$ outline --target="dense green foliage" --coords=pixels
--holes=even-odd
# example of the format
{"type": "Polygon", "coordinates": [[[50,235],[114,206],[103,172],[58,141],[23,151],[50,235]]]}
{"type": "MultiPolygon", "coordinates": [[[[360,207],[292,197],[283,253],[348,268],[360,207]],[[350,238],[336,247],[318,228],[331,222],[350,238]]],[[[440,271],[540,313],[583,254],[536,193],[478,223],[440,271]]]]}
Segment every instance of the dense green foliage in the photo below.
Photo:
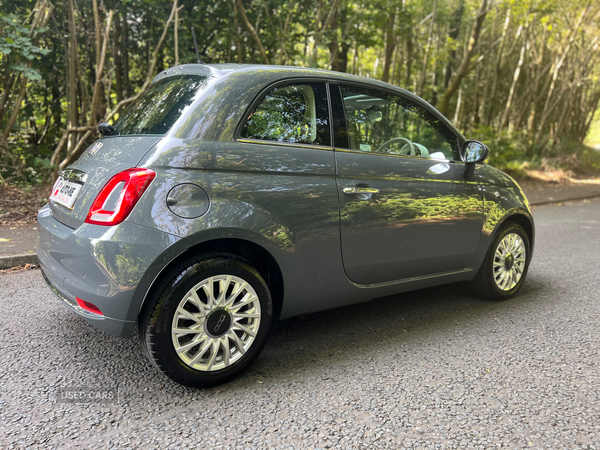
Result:
{"type": "MultiPolygon", "coordinates": [[[[600,99],[600,3],[587,0],[388,0],[305,0],[233,0],[212,2],[180,0],[178,5],[166,0],[68,0],[54,3],[48,0],[6,0],[0,3],[0,73],[2,80],[0,106],[0,183],[37,182],[52,176],[52,171],[72,161],[96,136],[95,125],[104,119],[118,117],[117,105],[138,94],[158,71],[180,63],[262,63],[308,66],[343,71],[383,80],[412,90],[436,106],[468,136],[482,139],[492,146],[491,162],[507,169],[527,161],[534,163],[559,155],[568,165],[568,156],[586,136],[600,99]]],[[[593,168],[599,160],[592,154],[579,158],[593,168]]]]}

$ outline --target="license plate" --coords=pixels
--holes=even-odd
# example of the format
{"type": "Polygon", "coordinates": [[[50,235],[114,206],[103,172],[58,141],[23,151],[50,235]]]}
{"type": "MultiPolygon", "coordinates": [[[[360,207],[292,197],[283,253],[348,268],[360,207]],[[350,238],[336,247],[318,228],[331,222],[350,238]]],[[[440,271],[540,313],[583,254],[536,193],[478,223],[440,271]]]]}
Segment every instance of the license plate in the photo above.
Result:
{"type": "Polygon", "coordinates": [[[72,210],[78,196],[80,191],[81,191],[82,185],[65,179],[59,176],[59,177],[54,186],[50,199],[51,200],[64,206],[72,210]]]}

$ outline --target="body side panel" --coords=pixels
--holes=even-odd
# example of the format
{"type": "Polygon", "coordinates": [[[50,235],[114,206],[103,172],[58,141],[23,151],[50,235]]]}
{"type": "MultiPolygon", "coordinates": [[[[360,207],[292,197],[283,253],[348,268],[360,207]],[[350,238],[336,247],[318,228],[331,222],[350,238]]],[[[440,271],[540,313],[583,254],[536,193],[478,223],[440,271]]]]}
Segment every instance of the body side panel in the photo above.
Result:
{"type": "Polygon", "coordinates": [[[495,234],[506,220],[517,215],[525,217],[531,226],[530,246],[531,255],[533,253],[535,238],[535,226],[527,198],[516,182],[506,174],[488,165],[476,165],[476,178],[479,183],[484,199],[484,222],[479,250],[473,262],[476,267],[481,265],[493,240],[495,234]]]}
{"type": "MultiPolygon", "coordinates": [[[[335,177],[334,153],[331,148],[305,148],[301,146],[274,145],[267,143],[211,142],[196,140],[182,140],[171,138],[161,143],[161,152],[152,154],[143,164],[157,172],[157,177],[127,221],[184,238],[191,246],[219,238],[247,240],[261,246],[272,255],[283,273],[285,297],[283,316],[340,306],[349,302],[343,289],[351,293],[356,289],[345,276],[341,260],[339,228],[339,203],[335,177]],[[172,213],[167,206],[166,199],[168,192],[178,183],[193,183],[205,190],[210,199],[210,209],[201,218],[185,219],[172,213]]],[[[355,293],[356,301],[364,298],[364,294],[355,293]]]]}
{"type": "Polygon", "coordinates": [[[336,153],[341,211],[341,233],[343,258],[346,272],[351,280],[360,283],[373,283],[462,269],[470,266],[477,252],[483,222],[482,217],[483,205],[481,192],[475,182],[467,182],[462,176],[463,164],[415,157],[366,153],[353,151],[342,151],[336,153]],[[345,195],[342,189],[365,185],[379,191],[370,198],[362,200],[356,196],[345,195]]]}

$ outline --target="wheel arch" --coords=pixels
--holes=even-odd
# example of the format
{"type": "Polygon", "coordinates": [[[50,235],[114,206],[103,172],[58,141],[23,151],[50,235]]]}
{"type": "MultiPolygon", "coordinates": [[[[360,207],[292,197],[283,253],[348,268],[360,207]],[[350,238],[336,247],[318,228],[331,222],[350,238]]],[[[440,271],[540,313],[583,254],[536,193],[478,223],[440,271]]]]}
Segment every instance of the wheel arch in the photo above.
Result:
{"type": "Polygon", "coordinates": [[[193,245],[166,264],[147,290],[138,310],[137,317],[138,321],[148,303],[147,301],[161,283],[163,279],[169,275],[171,269],[187,259],[204,253],[219,252],[234,254],[248,261],[261,275],[269,288],[273,303],[273,317],[274,323],[280,316],[283,306],[284,289],[282,272],[276,260],[268,250],[258,244],[247,240],[236,238],[218,238],[193,245]]]}
{"type": "MultiPolygon", "coordinates": [[[[506,300],[516,294],[524,282],[533,253],[534,225],[531,216],[518,210],[512,214],[507,214],[497,224],[490,236],[490,242],[484,258],[475,277],[471,283],[473,290],[480,295],[491,300],[506,300]],[[521,230],[526,234],[529,242],[529,252],[520,270],[516,271],[512,268],[513,264],[508,267],[504,265],[504,271],[501,267],[497,269],[501,272],[496,271],[496,260],[504,255],[498,255],[498,249],[501,241],[514,232],[521,230]]],[[[521,243],[525,244],[524,239],[521,243]]]]}
{"type": "Polygon", "coordinates": [[[477,271],[483,262],[491,244],[498,233],[507,223],[515,223],[521,226],[528,236],[530,243],[530,255],[533,255],[535,235],[535,228],[532,216],[528,210],[519,207],[501,211],[502,215],[494,220],[489,216],[484,223],[483,232],[478,252],[474,259],[472,265],[477,271]]]}
{"type": "Polygon", "coordinates": [[[517,211],[505,217],[496,227],[492,236],[492,240],[503,227],[508,223],[515,223],[519,225],[523,228],[529,239],[530,243],[530,251],[531,257],[533,254],[535,231],[533,221],[531,217],[527,215],[520,211],[517,211]]]}

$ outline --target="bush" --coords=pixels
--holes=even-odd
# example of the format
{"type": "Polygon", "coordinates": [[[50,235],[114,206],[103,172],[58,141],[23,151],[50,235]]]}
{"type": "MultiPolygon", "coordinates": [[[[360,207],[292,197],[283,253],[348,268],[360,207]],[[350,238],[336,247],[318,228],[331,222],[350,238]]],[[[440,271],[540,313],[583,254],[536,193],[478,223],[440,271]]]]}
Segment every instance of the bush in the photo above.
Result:
{"type": "Polygon", "coordinates": [[[486,127],[481,127],[470,133],[474,138],[483,141],[490,149],[490,155],[488,162],[493,166],[517,176],[527,176],[527,171],[532,170],[555,171],[563,171],[567,176],[590,177],[600,177],[600,151],[585,145],[578,140],[568,136],[563,137],[560,141],[549,141],[543,146],[529,145],[525,136],[517,134],[506,134],[500,135],[496,130],[486,127]]]}
{"type": "Polygon", "coordinates": [[[532,159],[525,139],[519,138],[512,135],[501,135],[494,129],[490,127],[479,127],[471,132],[470,136],[486,144],[490,150],[490,155],[487,163],[504,171],[508,171],[512,173],[524,175],[526,169],[530,168],[532,164],[532,159]]]}

